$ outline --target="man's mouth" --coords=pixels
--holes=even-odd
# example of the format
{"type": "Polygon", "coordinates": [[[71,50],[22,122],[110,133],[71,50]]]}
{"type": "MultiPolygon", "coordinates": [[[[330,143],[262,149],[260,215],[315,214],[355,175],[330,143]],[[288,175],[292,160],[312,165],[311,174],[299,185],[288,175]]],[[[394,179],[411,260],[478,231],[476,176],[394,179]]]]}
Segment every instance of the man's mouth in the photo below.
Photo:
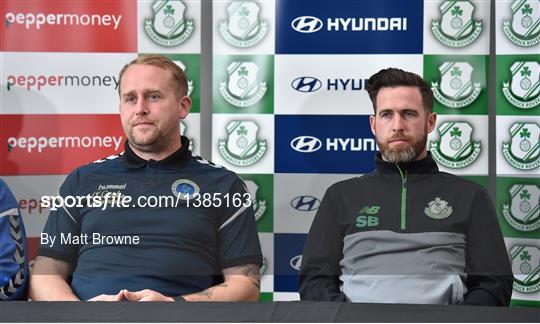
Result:
{"type": "Polygon", "coordinates": [[[141,121],[139,122],[135,122],[133,125],[133,127],[142,126],[152,126],[153,124],[152,122],[146,121],[141,121]]]}

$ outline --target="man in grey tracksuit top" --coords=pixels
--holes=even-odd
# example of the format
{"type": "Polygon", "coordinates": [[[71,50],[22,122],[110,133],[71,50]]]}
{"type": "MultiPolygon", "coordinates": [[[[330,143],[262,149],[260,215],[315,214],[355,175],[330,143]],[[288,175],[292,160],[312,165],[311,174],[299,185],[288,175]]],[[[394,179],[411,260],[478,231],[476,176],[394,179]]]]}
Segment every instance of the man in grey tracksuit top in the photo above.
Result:
{"type": "Polygon", "coordinates": [[[508,257],[493,206],[485,190],[477,184],[440,171],[426,148],[426,136],[435,127],[436,115],[432,112],[433,98],[431,90],[422,78],[414,74],[396,69],[385,69],[370,77],[368,89],[376,112],[369,120],[381,152],[375,158],[375,171],[360,177],[339,182],[328,189],[319,208],[306,242],[300,274],[300,295],[303,300],[343,301],[385,303],[461,304],[478,305],[509,305],[513,279],[508,257]]]}

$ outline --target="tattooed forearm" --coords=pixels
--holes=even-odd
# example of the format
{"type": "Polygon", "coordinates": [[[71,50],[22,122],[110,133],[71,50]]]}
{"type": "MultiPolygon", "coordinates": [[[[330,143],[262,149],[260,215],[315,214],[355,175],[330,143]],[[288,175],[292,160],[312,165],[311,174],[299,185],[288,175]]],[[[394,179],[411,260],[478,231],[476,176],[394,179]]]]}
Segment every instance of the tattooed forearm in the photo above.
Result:
{"type": "Polygon", "coordinates": [[[243,265],[236,268],[240,270],[242,275],[247,276],[250,280],[251,278],[251,283],[258,289],[260,289],[260,267],[254,264],[246,264],[248,265],[243,265]]]}
{"type": "Polygon", "coordinates": [[[217,285],[213,287],[207,289],[203,291],[195,293],[195,295],[204,296],[210,299],[212,298],[213,290],[219,287],[228,287],[228,284],[224,283],[217,285]]]}

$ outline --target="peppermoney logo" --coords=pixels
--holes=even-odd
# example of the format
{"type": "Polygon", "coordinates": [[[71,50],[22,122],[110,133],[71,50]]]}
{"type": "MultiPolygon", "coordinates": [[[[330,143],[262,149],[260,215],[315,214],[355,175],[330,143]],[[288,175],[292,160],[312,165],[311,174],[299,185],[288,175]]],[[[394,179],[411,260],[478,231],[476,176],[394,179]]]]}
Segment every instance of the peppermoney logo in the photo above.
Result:
{"type": "Polygon", "coordinates": [[[510,82],[503,82],[503,86],[502,91],[506,99],[515,107],[523,109],[531,109],[540,105],[540,63],[533,61],[524,62],[519,61],[512,64],[510,71],[512,78],[510,82]]]}
{"type": "Polygon", "coordinates": [[[227,10],[228,20],[220,23],[219,30],[221,35],[226,42],[231,45],[236,47],[243,48],[251,47],[259,43],[265,36],[268,30],[267,22],[259,21],[260,6],[254,1],[233,1],[228,5],[227,10]]]}
{"type": "Polygon", "coordinates": [[[255,181],[251,180],[244,180],[244,182],[250,195],[253,209],[254,209],[255,219],[257,222],[263,215],[267,208],[265,200],[260,200],[257,195],[259,188],[258,184],[255,181]]]}
{"type": "Polygon", "coordinates": [[[219,140],[218,145],[219,152],[221,153],[222,157],[230,163],[237,166],[249,166],[254,164],[262,158],[267,149],[267,145],[266,140],[259,140],[257,137],[259,127],[254,121],[231,121],[226,125],[227,139],[225,140],[219,140]]]}
{"type": "Polygon", "coordinates": [[[444,62],[439,68],[439,70],[441,75],[440,86],[438,82],[432,82],[432,88],[436,100],[445,106],[451,108],[462,108],[469,105],[477,99],[481,91],[481,86],[479,82],[472,83],[471,76],[474,69],[470,63],[466,62],[444,62]]]}
{"type": "Polygon", "coordinates": [[[451,168],[463,168],[468,166],[477,160],[481,152],[481,143],[472,141],[472,134],[474,129],[468,122],[445,122],[439,126],[438,130],[440,138],[440,142],[434,142],[430,144],[430,150],[434,159],[442,165],[451,168]]]}
{"type": "Polygon", "coordinates": [[[431,30],[436,39],[441,43],[449,47],[460,48],[465,47],[473,43],[478,38],[482,31],[482,21],[473,21],[473,14],[475,10],[475,6],[468,0],[460,0],[458,1],[444,1],[441,5],[439,9],[441,13],[441,21],[432,21],[431,26],[431,30]]]}
{"type": "Polygon", "coordinates": [[[109,148],[114,147],[115,150],[118,150],[122,142],[123,137],[107,136],[102,137],[98,136],[91,137],[89,136],[80,137],[76,136],[71,136],[67,137],[11,137],[7,139],[8,152],[12,152],[13,150],[20,149],[26,150],[29,153],[35,152],[42,153],[47,149],[78,148],[109,148]]]}
{"type": "Polygon", "coordinates": [[[184,19],[184,15],[186,7],[182,1],[178,0],[158,0],[153,2],[152,6],[153,14],[152,18],[144,20],[144,28],[147,35],[156,43],[162,46],[169,47],[173,47],[182,44],[192,35],[194,28],[193,20],[188,20],[184,19]]]}
{"type": "Polygon", "coordinates": [[[540,127],[535,123],[525,123],[519,122],[513,124],[510,129],[511,141],[510,143],[503,143],[502,153],[504,157],[510,165],[519,170],[531,170],[540,166],[540,127]]]}
{"type": "Polygon", "coordinates": [[[523,184],[515,184],[509,189],[510,203],[504,203],[502,212],[506,220],[511,226],[517,230],[525,232],[530,232],[540,228],[540,206],[539,202],[540,198],[540,189],[537,185],[523,184]]]}
{"type": "Polygon", "coordinates": [[[509,252],[512,264],[512,269],[515,279],[513,287],[517,291],[525,293],[533,293],[540,290],[540,250],[537,246],[516,245],[511,248],[509,252]]]}
{"type": "Polygon", "coordinates": [[[33,29],[40,30],[42,27],[51,26],[111,26],[115,30],[117,30],[120,24],[123,15],[112,15],[106,14],[102,15],[98,14],[67,14],[51,13],[47,14],[41,13],[15,13],[9,12],[5,14],[5,20],[6,28],[13,28],[14,26],[21,25],[27,30],[33,29]]]}
{"type": "Polygon", "coordinates": [[[220,93],[224,99],[232,105],[238,107],[244,107],[251,106],[260,101],[265,94],[267,89],[266,85],[266,81],[258,81],[259,68],[254,62],[233,62],[227,67],[228,75],[228,81],[220,83],[220,93]]]}
{"type": "Polygon", "coordinates": [[[507,38],[513,43],[522,47],[530,47],[534,46],[540,42],[540,8],[538,0],[515,0],[511,6],[512,18],[511,23],[505,20],[503,23],[503,31],[507,38]]]}
{"type": "MultiPolygon", "coordinates": [[[[379,17],[343,18],[339,18],[327,18],[326,23],[326,31],[331,32],[350,32],[375,31],[379,32],[392,31],[407,31],[407,17],[379,17]]],[[[313,16],[299,16],[291,21],[291,27],[296,31],[300,33],[314,33],[319,31],[325,27],[323,20],[313,16]]]]}
{"type": "Polygon", "coordinates": [[[118,80],[116,76],[89,75],[78,76],[80,75],[10,75],[7,77],[6,88],[9,91],[16,87],[25,88],[29,91],[34,90],[40,91],[45,88],[52,87],[102,87],[100,86],[109,87],[114,86],[115,91],[118,87],[118,80]]]}

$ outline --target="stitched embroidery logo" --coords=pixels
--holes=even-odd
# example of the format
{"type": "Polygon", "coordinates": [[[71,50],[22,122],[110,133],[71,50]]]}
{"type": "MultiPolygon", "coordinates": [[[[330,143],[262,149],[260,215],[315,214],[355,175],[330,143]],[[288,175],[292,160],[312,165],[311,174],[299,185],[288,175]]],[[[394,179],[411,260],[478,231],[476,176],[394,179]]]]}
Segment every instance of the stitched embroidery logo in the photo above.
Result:
{"type": "Polygon", "coordinates": [[[448,203],[448,202],[439,197],[436,197],[435,199],[429,202],[427,207],[424,210],[425,214],[430,217],[434,219],[444,219],[448,217],[452,214],[453,210],[452,208],[448,203]]]}
{"type": "Polygon", "coordinates": [[[361,228],[378,226],[379,224],[379,216],[377,215],[381,207],[376,205],[372,206],[364,206],[358,213],[358,215],[356,219],[356,227],[361,228]]]}
{"type": "Polygon", "coordinates": [[[189,199],[188,198],[200,193],[200,187],[194,182],[190,180],[186,179],[179,179],[174,182],[171,187],[172,193],[180,199],[185,200],[189,199]]]}

